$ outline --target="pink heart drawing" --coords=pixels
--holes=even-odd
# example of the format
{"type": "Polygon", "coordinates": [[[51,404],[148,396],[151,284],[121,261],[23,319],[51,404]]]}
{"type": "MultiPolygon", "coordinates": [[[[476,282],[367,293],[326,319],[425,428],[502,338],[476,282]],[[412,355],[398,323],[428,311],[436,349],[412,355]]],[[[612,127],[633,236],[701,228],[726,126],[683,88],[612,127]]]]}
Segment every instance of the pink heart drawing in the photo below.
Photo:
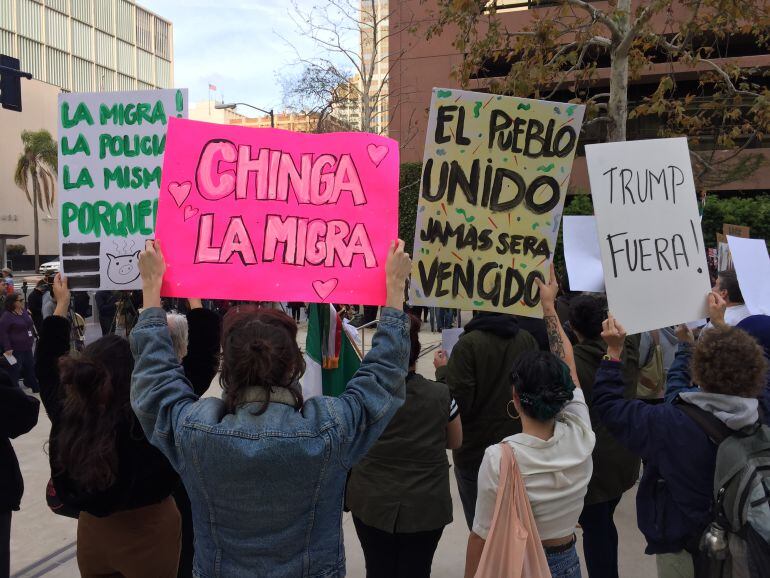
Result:
{"type": "Polygon", "coordinates": [[[173,182],[169,184],[168,188],[168,192],[170,193],[178,207],[181,207],[189,195],[191,187],[191,182],[188,181],[183,183],[173,182]]]}
{"type": "Polygon", "coordinates": [[[187,205],[184,209],[184,219],[185,221],[194,216],[199,212],[199,209],[193,207],[189,205],[187,205]]]}
{"type": "Polygon", "coordinates": [[[336,287],[338,283],[338,279],[334,278],[326,281],[317,280],[313,281],[312,286],[314,290],[321,300],[323,301],[333,292],[336,287]]]}
{"type": "Polygon", "coordinates": [[[367,146],[368,156],[375,166],[378,167],[381,162],[387,155],[389,151],[388,147],[385,145],[376,145],[372,143],[367,146]]]}

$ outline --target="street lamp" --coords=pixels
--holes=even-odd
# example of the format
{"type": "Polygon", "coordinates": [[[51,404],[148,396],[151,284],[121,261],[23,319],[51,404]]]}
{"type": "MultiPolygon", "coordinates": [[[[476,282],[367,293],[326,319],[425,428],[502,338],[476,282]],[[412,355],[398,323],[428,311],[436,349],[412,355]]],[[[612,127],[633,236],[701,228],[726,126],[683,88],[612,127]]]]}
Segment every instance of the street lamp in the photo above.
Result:
{"type": "Polygon", "coordinates": [[[236,108],[237,105],[246,106],[266,114],[270,115],[270,126],[273,127],[275,126],[274,121],[274,109],[266,110],[246,103],[240,102],[235,103],[215,103],[215,109],[225,109],[232,110],[236,108]]]}

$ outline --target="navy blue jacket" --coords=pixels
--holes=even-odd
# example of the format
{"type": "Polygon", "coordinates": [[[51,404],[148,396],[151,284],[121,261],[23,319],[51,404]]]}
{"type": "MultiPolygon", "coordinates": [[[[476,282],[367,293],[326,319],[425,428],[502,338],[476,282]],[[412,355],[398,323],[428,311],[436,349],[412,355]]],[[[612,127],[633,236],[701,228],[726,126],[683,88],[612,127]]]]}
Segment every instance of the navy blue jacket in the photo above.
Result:
{"type": "MultiPolygon", "coordinates": [[[[603,361],[596,375],[593,407],[606,427],[618,441],[640,456],[644,462],[644,470],[637,494],[637,519],[639,528],[647,540],[646,554],[678,552],[696,542],[711,519],[710,512],[716,456],[716,447],[697,424],[681,411],[677,405],[668,403],[652,405],[640,400],[623,399],[624,385],[621,362],[603,361]]],[[[668,387],[680,387],[690,383],[689,364],[691,353],[690,348],[680,348],[668,374],[668,387]]]]}

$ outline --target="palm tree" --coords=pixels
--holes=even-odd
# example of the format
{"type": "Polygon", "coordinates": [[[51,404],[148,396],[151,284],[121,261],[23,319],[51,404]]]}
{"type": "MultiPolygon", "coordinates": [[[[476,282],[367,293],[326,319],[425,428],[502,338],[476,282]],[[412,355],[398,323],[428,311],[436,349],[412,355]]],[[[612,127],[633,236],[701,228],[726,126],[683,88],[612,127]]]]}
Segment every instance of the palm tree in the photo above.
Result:
{"type": "Polygon", "coordinates": [[[37,131],[22,131],[21,138],[24,145],[24,150],[20,157],[16,166],[14,177],[15,182],[25,193],[34,213],[34,236],[35,272],[40,268],[39,238],[38,209],[51,210],[53,206],[55,187],[55,175],[58,168],[57,144],[47,129],[37,131]],[[33,190],[30,194],[30,183],[33,190]]]}

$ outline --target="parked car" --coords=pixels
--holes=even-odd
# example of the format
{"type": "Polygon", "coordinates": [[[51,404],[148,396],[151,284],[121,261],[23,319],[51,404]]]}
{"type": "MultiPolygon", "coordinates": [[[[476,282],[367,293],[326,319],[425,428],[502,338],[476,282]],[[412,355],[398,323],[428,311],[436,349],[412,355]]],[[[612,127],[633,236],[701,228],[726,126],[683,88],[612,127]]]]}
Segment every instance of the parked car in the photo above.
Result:
{"type": "Polygon", "coordinates": [[[53,275],[60,271],[60,261],[51,261],[41,264],[39,269],[39,273],[46,276],[53,275]]]}

